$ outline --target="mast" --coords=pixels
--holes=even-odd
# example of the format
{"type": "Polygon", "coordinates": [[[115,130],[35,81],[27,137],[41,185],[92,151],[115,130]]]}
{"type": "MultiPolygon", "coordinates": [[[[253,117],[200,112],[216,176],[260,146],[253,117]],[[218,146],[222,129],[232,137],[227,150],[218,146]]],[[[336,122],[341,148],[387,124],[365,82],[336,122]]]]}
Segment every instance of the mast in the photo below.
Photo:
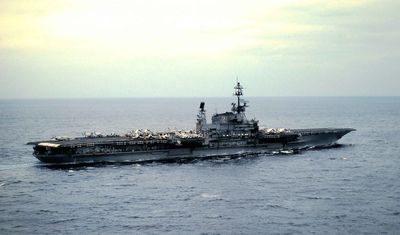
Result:
{"type": "Polygon", "coordinates": [[[233,107],[232,110],[237,112],[238,114],[245,111],[245,107],[248,107],[245,101],[241,100],[240,97],[241,96],[243,96],[243,89],[244,89],[242,85],[241,85],[239,81],[237,81],[237,83],[235,87],[234,88],[235,90],[234,95],[237,96],[237,104],[232,104],[233,107]],[[241,101],[243,101],[243,105],[242,106],[241,101]]]}

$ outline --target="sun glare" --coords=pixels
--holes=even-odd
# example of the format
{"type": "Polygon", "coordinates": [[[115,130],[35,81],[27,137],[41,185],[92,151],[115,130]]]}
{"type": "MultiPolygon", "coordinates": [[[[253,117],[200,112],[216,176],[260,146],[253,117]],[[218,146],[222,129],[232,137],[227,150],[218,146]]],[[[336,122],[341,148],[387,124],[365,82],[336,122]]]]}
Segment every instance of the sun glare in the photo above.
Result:
{"type": "Polygon", "coordinates": [[[254,26],[254,15],[262,8],[264,13],[279,7],[290,1],[268,1],[268,4],[251,4],[244,5],[237,2],[221,1],[223,2],[205,1],[199,3],[175,0],[176,1],[153,1],[143,2],[125,1],[106,4],[92,1],[78,2],[63,9],[47,16],[44,21],[45,28],[55,37],[69,41],[82,48],[91,47],[115,49],[119,49],[140,54],[167,54],[174,55],[195,53],[202,54],[219,53],[255,43],[247,34],[252,33],[248,26],[254,26]]]}

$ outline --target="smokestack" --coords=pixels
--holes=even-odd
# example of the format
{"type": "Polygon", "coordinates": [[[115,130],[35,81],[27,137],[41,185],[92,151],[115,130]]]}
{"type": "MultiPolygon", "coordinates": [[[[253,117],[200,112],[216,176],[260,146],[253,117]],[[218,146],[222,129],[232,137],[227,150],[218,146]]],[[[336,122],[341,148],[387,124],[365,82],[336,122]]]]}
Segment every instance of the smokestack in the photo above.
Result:
{"type": "Polygon", "coordinates": [[[200,105],[200,109],[203,113],[205,110],[204,111],[205,103],[206,102],[201,102],[200,105]]]}

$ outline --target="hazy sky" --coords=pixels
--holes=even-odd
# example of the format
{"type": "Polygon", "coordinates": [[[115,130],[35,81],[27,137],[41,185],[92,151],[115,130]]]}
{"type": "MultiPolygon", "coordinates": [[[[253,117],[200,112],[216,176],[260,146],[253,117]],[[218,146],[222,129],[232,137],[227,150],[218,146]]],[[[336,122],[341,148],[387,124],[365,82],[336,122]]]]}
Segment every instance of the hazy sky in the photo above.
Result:
{"type": "Polygon", "coordinates": [[[179,96],[230,96],[237,75],[247,89],[245,94],[251,96],[351,96],[400,95],[400,1],[396,0],[335,0],[239,0],[141,0],[102,1],[96,0],[0,0],[0,98],[100,97],[179,96]]]}

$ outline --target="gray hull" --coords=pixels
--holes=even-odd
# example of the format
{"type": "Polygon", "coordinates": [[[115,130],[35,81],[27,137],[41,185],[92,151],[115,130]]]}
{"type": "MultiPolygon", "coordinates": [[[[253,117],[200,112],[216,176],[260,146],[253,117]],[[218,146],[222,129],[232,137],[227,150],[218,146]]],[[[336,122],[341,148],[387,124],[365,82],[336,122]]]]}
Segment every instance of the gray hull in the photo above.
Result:
{"type": "Polygon", "coordinates": [[[200,159],[205,158],[238,156],[242,156],[266,153],[270,153],[278,151],[293,150],[301,150],[316,147],[328,147],[333,145],[344,135],[353,130],[354,129],[331,129],[327,130],[323,129],[301,129],[293,131],[301,134],[301,137],[295,141],[283,144],[281,143],[273,143],[253,146],[255,145],[227,147],[207,147],[185,148],[165,150],[146,151],[114,153],[108,154],[73,155],[62,154],[54,155],[35,155],[41,162],[56,164],[77,164],[100,163],[131,163],[155,161],[181,160],[197,158],[200,159]]]}

